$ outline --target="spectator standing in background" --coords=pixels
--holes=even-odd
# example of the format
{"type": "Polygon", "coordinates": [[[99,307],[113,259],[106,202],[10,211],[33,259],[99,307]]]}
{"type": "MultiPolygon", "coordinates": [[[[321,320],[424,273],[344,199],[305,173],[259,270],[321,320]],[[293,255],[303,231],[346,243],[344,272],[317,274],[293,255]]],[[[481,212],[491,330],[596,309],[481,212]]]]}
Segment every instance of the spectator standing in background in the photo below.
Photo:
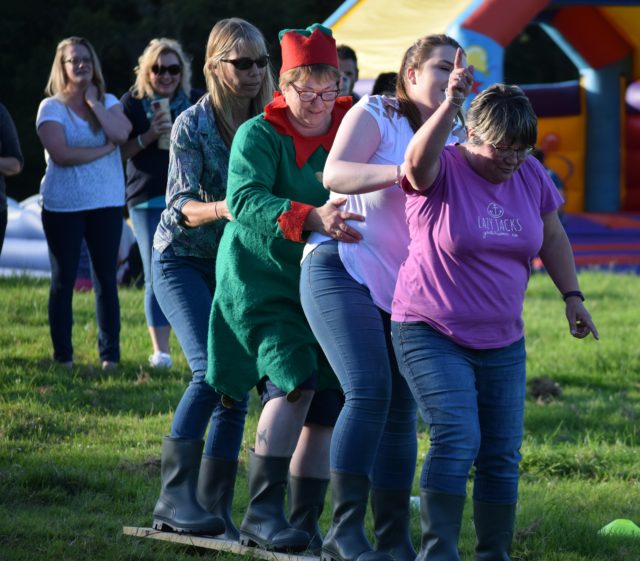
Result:
{"type": "Polygon", "coordinates": [[[103,370],[114,368],[120,360],[120,314],[117,284],[117,259],[122,230],[122,208],[124,204],[124,177],[119,147],[127,140],[131,126],[118,99],[106,92],[100,64],[94,49],[85,38],[69,37],[58,44],[46,90],[48,95],[39,106],[36,122],[37,132],[44,147],[47,166],[41,185],[43,226],[48,246],[51,265],[51,282],[48,307],[50,328],[55,361],[71,368],[73,359],[72,332],[72,299],[82,240],[86,240],[94,272],[99,353],[103,370]]]}
{"type": "Polygon", "coordinates": [[[133,126],[129,139],[122,147],[122,155],[126,162],[126,198],[142,261],[145,283],[144,309],[153,350],[149,358],[149,366],[171,368],[172,362],[169,352],[170,326],[158,303],[153,290],[151,275],[151,258],[153,239],[162,212],[166,206],[165,201],[169,160],[168,146],[161,146],[159,140],[164,135],[169,135],[176,117],[196,101],[200,92],[191,92],[191,70],[190,63],[178,42],[172,39],[160,38],[151,40],[140,57],[135,69],[136,79],[130,91],[122,97],[125,115],[131,120],[133,126]],[[167,100],[169,111],[155,111],[154,106],[158,100],[167,100]]]}
{"type": "Polygon", "coordinates": [[[354,105],[360,98],[353,90],[358,79],[359,72],[356,53],[352,48],[346,45],[341,45],[337,47],[339,66],[342,77],[346,77],[348,80],[348,88],[345,79],[344,89],[341,88],[340,94],[352,96],[354,105]]]}
{"type": "Polygon", "coordinates": [[[1,253],[6,230],[8,217],[5,176],[10,176],[18,174],[22,169],[24,162],[15,125],[8,111],[4,105],[0,103],[0,253],[1,253]]]}

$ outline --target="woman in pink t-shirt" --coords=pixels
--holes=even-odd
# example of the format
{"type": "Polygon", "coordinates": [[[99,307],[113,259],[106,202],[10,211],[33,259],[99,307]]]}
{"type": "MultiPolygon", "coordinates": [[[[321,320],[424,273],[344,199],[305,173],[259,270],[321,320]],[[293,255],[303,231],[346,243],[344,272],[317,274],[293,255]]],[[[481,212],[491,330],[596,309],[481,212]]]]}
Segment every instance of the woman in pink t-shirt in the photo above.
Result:
{"type": "Polygon", "coordinates": [[[514,527],[526,384],[522,309],[532,258],[539,255],[566,303],[566,314],[573,337],[599,336],[580,293],[571,248],[556,211],[563,201],[538,160],[528,157],[537,136],[537,119],[527,98],[517,86],[493,85],[474,99],[467,114],[468,143],[444,147],[452,124],[473,83],[473,69],[462,66],[462,53],[458,50],[445,101],[415,135],[406,151],[404,188],[407,193],[406,209],[411,239],[407,261],[401,267],[392,305],[392,333],[399,364],[430,430],[431,445],[424,462],[420,483],[423,549],[417,558],[432,561],[459,561],[457,545],[469,471],[475,465],[473,492],[477,558],[508,560],[514,527]]]}

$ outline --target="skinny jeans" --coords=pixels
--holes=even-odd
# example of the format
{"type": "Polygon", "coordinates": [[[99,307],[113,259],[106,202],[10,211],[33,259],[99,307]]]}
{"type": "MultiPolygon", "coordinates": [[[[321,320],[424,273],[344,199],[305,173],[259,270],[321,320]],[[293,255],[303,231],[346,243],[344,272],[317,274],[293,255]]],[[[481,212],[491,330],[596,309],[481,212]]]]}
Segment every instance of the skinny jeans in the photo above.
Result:
{"type": "Polygon", "coordinates": [[[518,494],[520,450],[523,437],[524,403],[526,390],[525,375],[526,350],[524,338],[502,348],[490,349],[474,349],[462,347],[424,322],[392,322],[393,341],[401,371],[408,383],[430,432],[430,447],[423,464],[420,483],[422,489],[464,496],[471,467],[475,467],[473,479],[473,497],[476,501],[499,504],[516,504],[518,494]]]}
{"type": "Polygon", "coordinates": [[[355,281],[347,271],[340,259],[337,242],[331,241],[317,246],[303,261],[300,288],[302,305],[312,330],[338,378],[346,399],[334,429],[330,452],[330,466],[333,471],[370,476],[373,487],[391,489],[410,489],[413,481],[417,452],[416,425],[416,405],[407,385],[398,370],[390,339],[389,315],[375,305],[367,287],[355,281]]]}
{"type": "Polygon", "coordinates": [[[98,348],[101,361],[120,362],[119,336],[120,332],[120,313],[117,282],[117,260],[123,224],[122,207],[107,207],[75,212],[56,212],[42,209],[42,223],[48,246],[51,269],[51,281],[48,306],[48,316],[55,360],[59,362],[73,361],[72,329],[73,323],[72,303],[74,286],[77,274],[81,251],[82,240],[85,239],[91,260],[98,330],[98,348]]]}
{"type": "Polygon", "coordinates": [[[176,255],[169,245],[162,253],[154,249],[152,255],[152,280],[154,293],[162,310],[179,340],[192,372],[192,378],[176,409],[171,428],[171,437],[195,440],[202,440],[209,425],[209,429],[204,450],[206,455],[222,459],[237,460],[241,444],[248,404],[248,394],[231,408],[223,407],[220,395],[205,380],[207,368],[207,347],[210,309],[215,288],[215,259],[176,255]]]}

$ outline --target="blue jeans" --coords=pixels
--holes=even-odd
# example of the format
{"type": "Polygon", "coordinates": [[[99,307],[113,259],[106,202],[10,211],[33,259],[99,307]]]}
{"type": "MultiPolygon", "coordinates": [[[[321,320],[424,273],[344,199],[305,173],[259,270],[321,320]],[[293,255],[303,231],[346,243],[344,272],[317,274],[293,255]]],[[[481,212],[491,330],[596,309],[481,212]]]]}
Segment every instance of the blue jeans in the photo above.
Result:
{"type": "Polygon", "coordinates": [[[178,339],[192,371],[192,379],[186,389],[175,411],[171,429],[171,437],[195,440],[202,439],[210,423],[210,427],[204,450],[207,455],[222,459],[237,460],[241,444],[248,404],[248,393],[242,402],[236,402],[232,408],[225,408],[221,402],[221,397],[205,380],[207,365],[207,346],[210,310],[215,286],[215,260],[184,256],[176,256],[170,245],[161,254],[154,249],[152,253],[152,274],[153,288],[159,303],[178,339]]]}
{"type": "Polygon", "coordinates": [[[477,501],[501,504],[517,503],[520,453],[523,434],[524,403],[526,390],[525,375],[526,352],[524,338],[503,348],[478,350],[462,347],[423,322],[392,322],[393,341],[401,370],[417,402],[425,422],[429,425],[431,442],[423,467],[420,484],[421,488],[464,496],[469,472],[475,466],[473,497],[477,501]]]}
{"type": "Polygon", "coordinates": [[[117,259],[123,224],[122,210],[119,206],[75,212],[53,212],[42,209],[42,223],[48,246],[51,269],[51,280],[48,309],[50,329],[54,352],[54,359],[60,362],[67,362],[73,360],[72,331],[73,318],[72,311],[73,289],[78,269],[82,240],[86,240],[92,267],[98,329],[98,345],[100,360],[118,362],[120,358],[119,336],[120,330],[120,314],[117,281],[117,259]]]}
{"type": "Polygon", "coordinates": [[[158,303],[153,291],[151,267],[151,258],[153,243],[153,238],[161,216],[163,209],[159,208],[134,208],[129,208],[129,212],[140,253],[144,273],[145,291],[144,306],[147,325],[151,327],[166,327],[169,323],[158,303]]]}
{"type": "Polygon", "coordinates": [[[331,444],[330,462],[332,471],[369,475],[375,487],[391,489],[408,489],[412,486],[417,454],[416,429],[416,405],[406,384],[398,371],[390,339],[389,316],[374,304],[367,288],[354,280],[345,269],[340,258],[337,242],[325,242],[316,248],[303,262],[300,288],[302,305],[310,325],[328,360],[337,375],[345,395],[345,402],[335,427],[331,444]]]}

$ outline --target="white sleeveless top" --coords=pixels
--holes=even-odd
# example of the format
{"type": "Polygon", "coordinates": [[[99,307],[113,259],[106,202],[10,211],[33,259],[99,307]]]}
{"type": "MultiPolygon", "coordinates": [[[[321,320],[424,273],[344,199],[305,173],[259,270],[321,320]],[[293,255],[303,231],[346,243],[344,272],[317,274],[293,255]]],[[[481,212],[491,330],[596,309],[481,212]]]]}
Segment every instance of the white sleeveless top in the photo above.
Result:
{"type": "MultiPolygon", "coordinates": [[[[409,235],[405,214],[405,194],[399,185],[393,184],[372,193],[348,195],[343,210],[365,216],[365,222],[350,221],[349,225],[361,233],[363,239],[358,243],[339,243],[339,253],[346,270],[359,283],[367,286],[375,305],[389,313],[399,268],[408,255],[409,235]]],[[[392,165],[402,164],[407,146],[414,134],[408,120],[397,112],[397,99],[383,96],[363,96],[355,106],[363,108],[376,120],[380,133],[380,144],[368,163],[392,165]]],[[[313,231],[308,240],[303,259],[316,246],[332,238],[313,231]]],[[[330,199],[342,198],[346,195],[331,193],[330,199]]],[[[451,135],[447,143],[458,142],[458,138],[451,135]]]]}

